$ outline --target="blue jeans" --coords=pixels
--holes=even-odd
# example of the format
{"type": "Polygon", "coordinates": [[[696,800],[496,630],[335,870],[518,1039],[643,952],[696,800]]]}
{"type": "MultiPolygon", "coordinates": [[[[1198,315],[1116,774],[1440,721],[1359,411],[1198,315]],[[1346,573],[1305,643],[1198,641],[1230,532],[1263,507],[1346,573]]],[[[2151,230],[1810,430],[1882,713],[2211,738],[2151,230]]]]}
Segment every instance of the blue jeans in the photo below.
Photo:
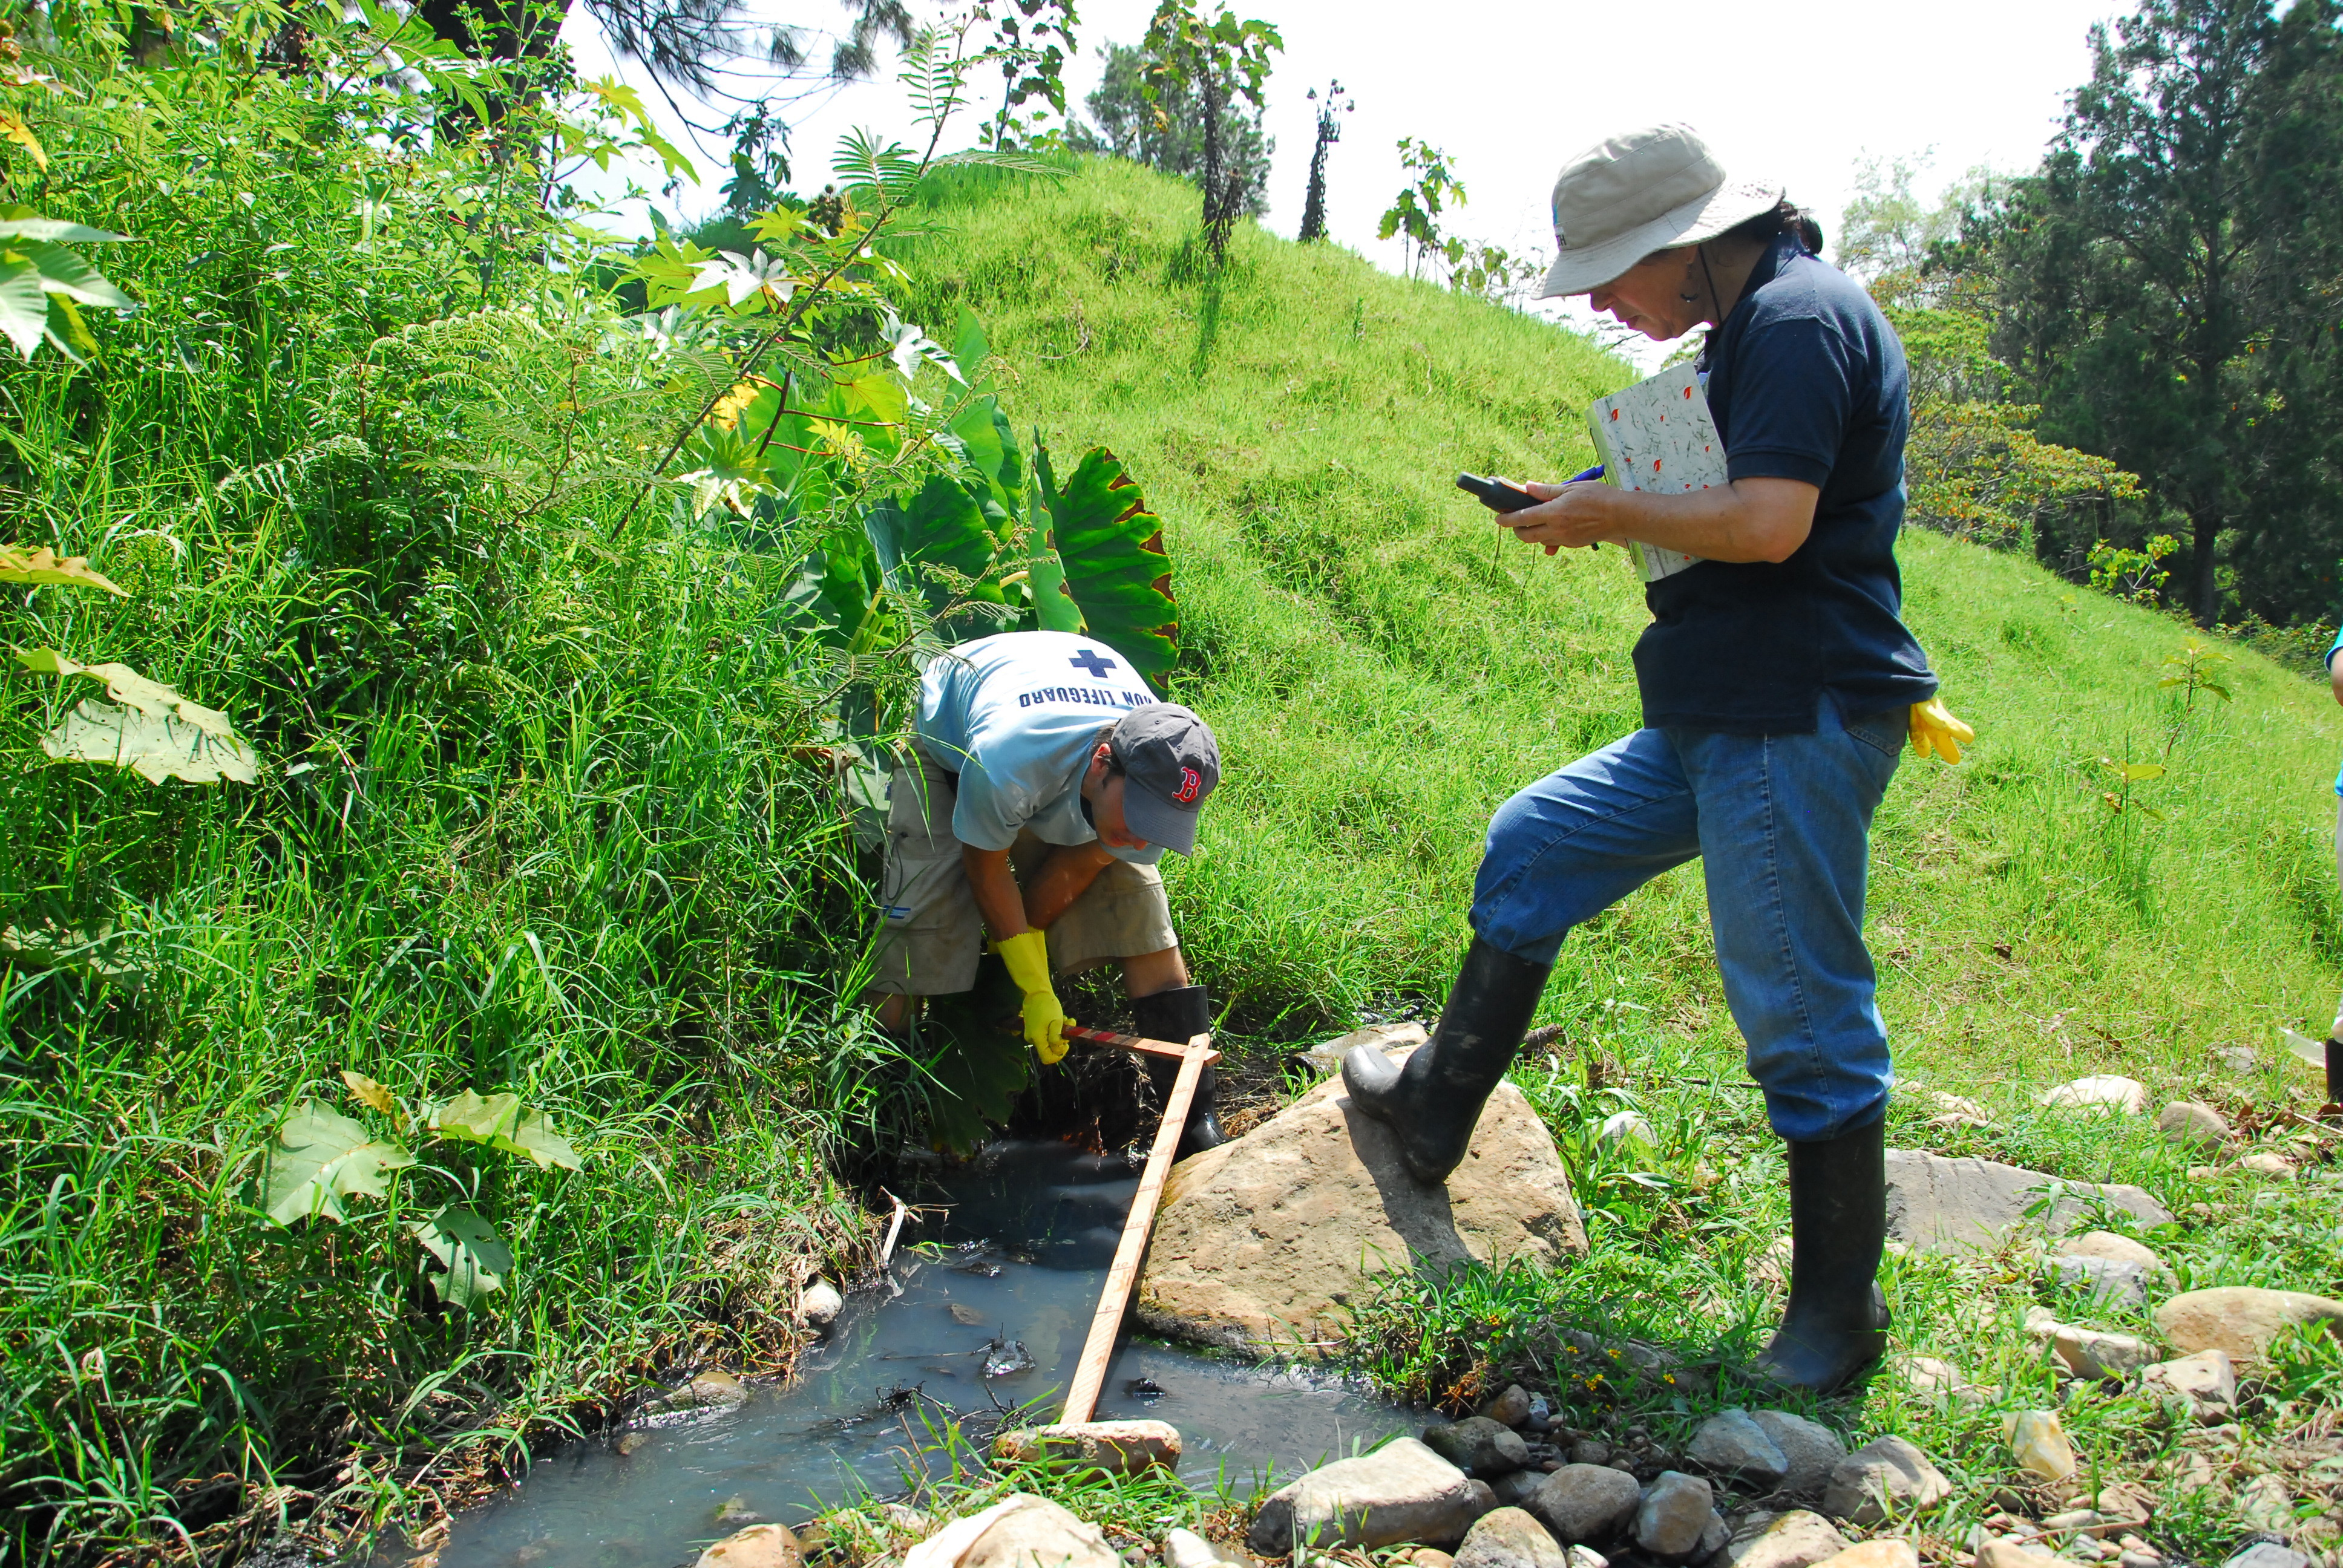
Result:
{"type": "Polygon", "coordinates": [[[1643,729],[1521,790],[1494,814],[1476,881],[1471,924],[1481,939],[1528,961],[1553,963],[1567,931],[1662,872],[1699,856],[1726,1000],[1746,1042],[1748,1071],[1764,1089],[1773,1129],[1789,1141],[1828,1140],[1884,1117],[1893,1070],[1875,997],[1875,971],[1862,938],[1869,823],[1901,756],[1906,720],[1902,708],[1845,723],[1827,695],[1812,735],[1742,736],[1677,729],[1643,729]]]}

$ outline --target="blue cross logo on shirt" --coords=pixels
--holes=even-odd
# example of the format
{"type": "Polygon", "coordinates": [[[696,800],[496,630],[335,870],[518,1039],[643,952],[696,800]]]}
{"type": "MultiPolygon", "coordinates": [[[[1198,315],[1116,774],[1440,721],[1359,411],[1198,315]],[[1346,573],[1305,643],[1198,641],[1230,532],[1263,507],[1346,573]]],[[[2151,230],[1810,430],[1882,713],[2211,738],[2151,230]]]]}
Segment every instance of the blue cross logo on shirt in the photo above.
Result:
{"type": "Polygon", "coordinates": [[[1081,653],[1069,660],[1070,665],[1085,669],[1096,678],[1106,679],[1108,671],[1117,667],[1116,660],[1103,659],[1091,650],[1085,648],[1081,653]]]}

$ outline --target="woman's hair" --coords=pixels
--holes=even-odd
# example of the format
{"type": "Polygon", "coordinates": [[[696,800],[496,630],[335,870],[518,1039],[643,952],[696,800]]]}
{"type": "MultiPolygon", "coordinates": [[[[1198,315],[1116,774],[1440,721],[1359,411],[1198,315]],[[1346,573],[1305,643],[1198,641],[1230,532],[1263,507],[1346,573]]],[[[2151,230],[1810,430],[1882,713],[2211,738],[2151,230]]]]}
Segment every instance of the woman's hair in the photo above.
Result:
{"type": "Polygon", "coordinates": [[[1795,233],[1807,250],[1819,256],[1823,247],[1824,233],[1812,216],[1785,197],[1773,208],[1741,222],[1716,237],[1725,240],[1763,244],[1782,233],[1795,233]]]}

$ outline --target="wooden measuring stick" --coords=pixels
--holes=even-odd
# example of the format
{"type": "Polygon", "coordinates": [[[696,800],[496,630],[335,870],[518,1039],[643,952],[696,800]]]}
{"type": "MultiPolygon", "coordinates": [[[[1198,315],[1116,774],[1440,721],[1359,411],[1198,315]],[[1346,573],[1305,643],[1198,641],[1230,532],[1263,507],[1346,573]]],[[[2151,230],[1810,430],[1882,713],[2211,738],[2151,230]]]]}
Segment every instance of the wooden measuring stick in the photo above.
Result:
{"type": "Polygon", "coordinates": [[[1209,1033],[1199,1033],[1188,1043],[1101,1296],[1061,1420],[1067,1424],[1090,1422],[1093,1415],[1151,1229],[1160,1199],[1202,1072],[1217,1053],[1211,1049],[1209,1033]]]}
{"type": "MultiPolygon", "coordinates": [[[[1069,1024],[1066,1031],[1069,1039],[1088,1043],[1110,1046],[1133,1053],[1176,1060],[1185,1057],[1187,1048],[1173,1043],[1083,1026],[1069,1024]]],[[[1205,1065],[1216,1064],[1222,1058],[1218,1050],[1209,1050],[1205,1056],[1205,1065]]]]}

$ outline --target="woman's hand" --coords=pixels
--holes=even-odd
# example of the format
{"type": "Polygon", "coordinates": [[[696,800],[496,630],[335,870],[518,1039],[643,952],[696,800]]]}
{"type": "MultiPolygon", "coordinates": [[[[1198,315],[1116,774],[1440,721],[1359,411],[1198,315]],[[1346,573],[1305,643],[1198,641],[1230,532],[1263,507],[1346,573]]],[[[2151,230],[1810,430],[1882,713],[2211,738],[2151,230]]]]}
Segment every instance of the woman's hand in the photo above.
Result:
{"type": "Polygon", "coordinates": [[[1525,481],[1521,487],[1540,499],[1541,505],[1497,516],[1498,524],[1513,528],[1523,542],[1542,545],[1549,557],[1564,548],[1586,548],[1604,542],[1619,543],[1614,501],[1627,493],[1596,479],[1559,486],[1525,481]]]}
{"type": "Polygon", "coordinates": [[[1683,494],[1658,494],[1622,489],[1596,480],[1558,486],[1531,483],[1523,486],[1542,503],[1495,518],[1526,542],[1543,546],[1550,556],[1560,548],[1636,540],[1711,561],[1782,563],[1803,546],[1810,532],[1820,493],[1815,486],[1778,477],[1753,477],[1683,494]]]}

